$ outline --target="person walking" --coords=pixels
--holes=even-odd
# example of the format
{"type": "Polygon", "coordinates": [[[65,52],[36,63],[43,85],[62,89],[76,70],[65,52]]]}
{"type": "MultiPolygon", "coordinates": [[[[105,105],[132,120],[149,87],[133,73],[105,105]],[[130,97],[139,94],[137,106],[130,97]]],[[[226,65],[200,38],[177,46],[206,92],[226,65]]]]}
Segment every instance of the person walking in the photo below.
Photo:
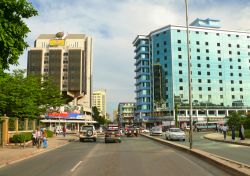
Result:
{"type": "Polygon", "coordinates": [[[236,140],[235,139],[235,128],[233,124],[231,129],[232,135],[232,141],[236,140]]]}
{"type": "Polygon", "coordinates": [[[63,129],[63,135],[65,138],[66,134],[66,128],[64,124],[63,129]]]}
{"type": "Polygon", "coordinates": [[[242,124],[241,125],[241,126],[239,130],[239,134],[240,140],[244,140],[245,139],[244,128],[242,124]]]}
{"type": "Polygon", "coordinates": [[[38,127],[36,131],[36,143],[38,150],[41,146],[42,140],[42,133],[39,127],[38,127]]]}
{"type": "Polygon", "coordinates": [[[36,140],[37,142],[36,136],[37,130],[34,130],[32,134],[32,141],[33,147],[36,146],[36,140]]]}
{"type": "Polygon", "coordinates": [[[222,128],[223,134],[224,136],[224,140],[226,140],[227,128],[227,126],[225,124],[222,128]]]}

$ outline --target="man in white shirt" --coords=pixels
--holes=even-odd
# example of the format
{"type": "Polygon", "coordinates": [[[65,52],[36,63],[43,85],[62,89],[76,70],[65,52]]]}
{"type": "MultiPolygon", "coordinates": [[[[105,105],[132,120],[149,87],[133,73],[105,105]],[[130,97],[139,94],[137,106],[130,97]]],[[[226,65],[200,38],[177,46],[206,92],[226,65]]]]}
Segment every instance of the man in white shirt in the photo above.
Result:
{"type": "Polygon", "coordinates": [[[223,133],[224,137],[224,140],[226,140],[227,127],[225,124],[222,128],[223,133]]]}

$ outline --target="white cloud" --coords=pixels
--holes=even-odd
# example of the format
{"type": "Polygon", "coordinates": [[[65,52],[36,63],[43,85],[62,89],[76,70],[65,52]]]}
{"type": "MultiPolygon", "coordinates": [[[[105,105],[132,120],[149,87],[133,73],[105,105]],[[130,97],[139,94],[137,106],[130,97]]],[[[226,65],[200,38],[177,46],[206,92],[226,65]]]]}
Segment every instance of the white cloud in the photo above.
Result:
{"type": "MultiPolygon", "coordinates": [[[[108,95],[108,102],[134,101],[135,92],[134,81],[134,50],[132,43],[137,34],[147,34],[151,31],[169,24],[185,25],[185,6],[184,1],[168,0],[125,0],[121,1],[113,0],[90,0],[92,1],[84,0],[34,0],[34,5],[39,9],[39,16],[26,20],[31,30],[27,39],[31,47],[38,34],[44,33],[54,33],[61,31],[72,33],[84,33],[93,37],[94,47],[94,84],[94,89],[103,88],[107,89],[108,95]]],[[[249,29],[250,23],[249,19],[250,15],[250,7],[246,5],[244,0],[239,0],[237,4],[223,3],[212,0],[197,0],[191,2],[189,5],[190,22],[197,17],[201,18],[205,18],[209,17],[221,19],[223,26],[228,29],[249,29]]],[[[20,64],[19,68],[26,68],[27,62],[27,52],[20,58],[20,64]]],[[[113,111],[109,110],[110,114],[113,111]]]]}

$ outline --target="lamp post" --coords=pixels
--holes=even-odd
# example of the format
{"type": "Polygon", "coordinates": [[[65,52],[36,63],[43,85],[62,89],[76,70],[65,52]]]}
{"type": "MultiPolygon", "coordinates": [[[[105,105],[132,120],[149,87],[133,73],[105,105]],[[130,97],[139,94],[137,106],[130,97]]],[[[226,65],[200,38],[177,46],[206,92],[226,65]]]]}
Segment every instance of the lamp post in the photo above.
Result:
{"type": "Polygon", "coordinates": [[[193,124],[192,113],[192,93],[191,86],[192,88],[191,81],[191,65],[190,56],[189,39],[189,32],[188,15],[188,0],[185,0],[186,16],[186,25],[187,31],[186,29],[187,41],[187,47],[188,63],[188,74],[189,90],[189,114],[190,120],[189,118],[190,128],[189,135],[190,149],[192,149],[193,141],[192,137],[193,135],[193,126],[192,122],[193,124]]]}

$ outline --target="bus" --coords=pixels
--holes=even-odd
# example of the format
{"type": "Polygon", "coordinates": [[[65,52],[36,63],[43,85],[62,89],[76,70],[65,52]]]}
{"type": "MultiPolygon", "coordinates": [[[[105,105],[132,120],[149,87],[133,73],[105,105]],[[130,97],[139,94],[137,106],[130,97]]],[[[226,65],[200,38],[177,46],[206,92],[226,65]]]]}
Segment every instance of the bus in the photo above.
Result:
{"type": "Polygon", "coordinates": [[[218,122],[196,122],[195,125],[195,127],[197,131],[208,130],[218,130],[218,129],[220,125],[220,123],[218,122]]]}

